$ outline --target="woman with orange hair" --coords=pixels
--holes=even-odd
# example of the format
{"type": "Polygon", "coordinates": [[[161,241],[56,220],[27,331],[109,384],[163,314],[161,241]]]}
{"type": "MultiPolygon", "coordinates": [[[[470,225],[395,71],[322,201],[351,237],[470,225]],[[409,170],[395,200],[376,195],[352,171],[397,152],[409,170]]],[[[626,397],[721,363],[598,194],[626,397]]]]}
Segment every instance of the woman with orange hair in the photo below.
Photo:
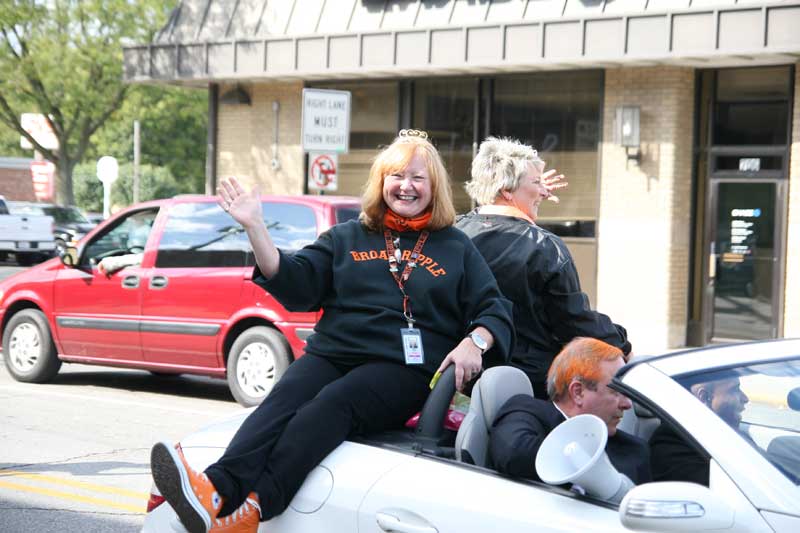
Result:
{"type": "Polygon", "coordinates": [[[189,531],[256,531],[259,520],[269,520],[287,508],[309,471],[350,435],[399,427],[423,405],[429,391],[428,384],[434,372],[454,363],[458,389],[485,366],[506,362],[513,338],[510,303],[503,298],[486,263],[467,236],[452,227],[455,216],[448,177],[438,153],[422,131],[405,131],[374,160],[366,186],[360,219],[334,226],[314,243],[291,255],[275,248],[264,221],[258,192],[246,192],[234,178],[224,182],[219,189],[219,203],[247,232],[258,264],[252,279],[291,311],[325,311],[308,342],[304,356],[295,361],[260,406],[244,422],[221,459],[202,473],[192,472],[180,453],[167,443],[155,444],[150,458],[155,483],[189,531]]]}

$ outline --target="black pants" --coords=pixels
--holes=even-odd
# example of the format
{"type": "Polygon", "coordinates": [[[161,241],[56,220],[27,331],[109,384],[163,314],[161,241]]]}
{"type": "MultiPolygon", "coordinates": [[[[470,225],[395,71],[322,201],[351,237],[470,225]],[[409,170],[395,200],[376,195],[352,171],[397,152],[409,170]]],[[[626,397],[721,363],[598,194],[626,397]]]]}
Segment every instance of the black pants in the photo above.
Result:
{"type": "Polygon", "coordinates": [[[220,460],[205,471],[225,501],[219,516],[225,516],[238,508],[252,490],[259,495],[263,519],[268,520],[284,511],[311,470],[350,435],[402,427],[406,420],[421,408],[429,392],[427,376],[418,369],[391,362],[372,362],[349,368],[317,356],[305,355],[290,365],[285,374],[262,403],[243,423],[220,460]]]}

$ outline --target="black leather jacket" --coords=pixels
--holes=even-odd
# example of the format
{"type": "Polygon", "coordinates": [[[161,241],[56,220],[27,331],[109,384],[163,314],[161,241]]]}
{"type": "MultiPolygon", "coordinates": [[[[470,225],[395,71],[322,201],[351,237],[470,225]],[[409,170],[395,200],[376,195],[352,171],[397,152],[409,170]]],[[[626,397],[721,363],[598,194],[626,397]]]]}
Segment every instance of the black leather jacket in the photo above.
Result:
{"type": "Polygon", "coordinates": [[[625,328],[615,324],[605,315],[592,310],[587,295],[582,292],[574,262],[564,242],[557,236],[522,219],[501,215],[482,215],[475,210],[460,217],[455,225],[470,237],[489,265],[504,296],[512,301],[516,341],[510,364],[523,370],[530,377],[537,398],[546,398],[546,374],[553,359],[565,344],[576,337],[593,337],[619,348],[627,355],[631,349],[625,328]]]}

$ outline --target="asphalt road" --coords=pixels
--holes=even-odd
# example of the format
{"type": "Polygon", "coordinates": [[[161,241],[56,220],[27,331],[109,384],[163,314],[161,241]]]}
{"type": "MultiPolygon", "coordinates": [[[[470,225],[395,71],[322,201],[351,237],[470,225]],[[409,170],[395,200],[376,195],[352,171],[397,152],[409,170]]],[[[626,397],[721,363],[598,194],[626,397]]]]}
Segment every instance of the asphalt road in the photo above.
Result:
{"type": "MultiPolygon", "coordinates": [[[[194,377],[159,377],[143,371],[65,364],[52,383],[28,384],[16,382],[8,373],[3,362],[0,367],[0,527],[2,533],[133,532],[141,528],[150,486],[149,449],[157,439],[174,440],[216,419],[239,410],[223,381],[194,377]]],[[[21,268],[0,264],[0,280],[21,268]]]]}

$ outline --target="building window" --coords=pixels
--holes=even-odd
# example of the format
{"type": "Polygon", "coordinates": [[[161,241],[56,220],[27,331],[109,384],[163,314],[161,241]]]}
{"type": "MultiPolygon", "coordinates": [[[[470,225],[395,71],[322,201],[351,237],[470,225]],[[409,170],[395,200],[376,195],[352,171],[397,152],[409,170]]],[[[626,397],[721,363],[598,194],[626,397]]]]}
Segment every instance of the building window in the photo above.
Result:
{"type": "MultiPolygon", "coordinates": [[[[494,136],[512,137],[535,147],[550,168],[555,168],[568,177],[569,187],[561,197],[561,204],[543,203],[539,212],[541,223],[548,224],[596,220],[598,212],[598,145],[600,140],[603,75],[602,71],[580,71],[576,72],[552,72],[520,76],[499,77],[495,81],[491,117],[491,131],[494,136]]],[[[594,226],[583,223],[588,228],[594,226]]]]}
{"type": "Polygon", "coordinates": [[[416,81],[414,85],[414,110],[412,127],[426,130],[438,150],[451,177],[454,203],[458,212],[470,210],[471,202],[464,188],[464,184],[470,177],[470,170],[473,153],[473,139],[475,124],[476,83],[474,79],[457,78],[443,78],[439,79],[416,81]]]}
{"type": "Polygon", "coordinates": [[[788,137],[788,120],[790,104],[791,68],[784,66],[776,67],[733,69],[725,69],[717,72],[715,113],[713,144],[718,145],[786,145],[788,137]]]}

